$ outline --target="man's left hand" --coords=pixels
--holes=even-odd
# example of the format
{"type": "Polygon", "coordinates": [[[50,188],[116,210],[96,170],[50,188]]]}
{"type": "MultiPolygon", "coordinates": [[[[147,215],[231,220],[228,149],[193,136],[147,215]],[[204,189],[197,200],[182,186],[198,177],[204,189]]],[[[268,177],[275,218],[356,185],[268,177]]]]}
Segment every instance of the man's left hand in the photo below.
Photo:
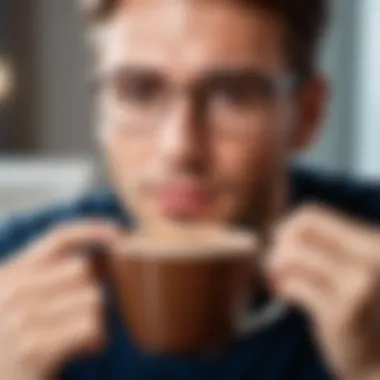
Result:
{"type": "Polygon", "coordinates": [[[273,248],[269,260],[269,277],[276,294],[286,302],[294,304],[306,310],[314,326],[316,337],[325,356],[335,374],[342,380],[371,380],[380,379],[380,299],[379,295],[380,273],[380,229],[355,222],[331,210],[318,206],[304,206],[278,227],[275,233],[273,248]]]}

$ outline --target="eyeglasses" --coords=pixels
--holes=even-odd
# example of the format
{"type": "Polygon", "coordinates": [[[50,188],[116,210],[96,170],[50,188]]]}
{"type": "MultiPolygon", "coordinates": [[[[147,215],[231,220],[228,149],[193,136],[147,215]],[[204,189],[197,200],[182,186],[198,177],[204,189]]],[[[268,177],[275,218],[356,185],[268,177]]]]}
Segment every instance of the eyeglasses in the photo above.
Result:
{"type": "Polygon", "coordinates": [[[179,86],[171,83],[160,73],[149,69],[135,68],[126,68],[111,75],[101,77],[96,83],[96,90],[98,94],[103,94],[111,102],[115,118],[122,122],[124,128],[135,133],[156,130],[166,118],[177,102],[182,99],[189,101],[198,124],[203,125],[213,130],[226,132],[231,134],[250,130],[258,114],[268,109],[272,102],[280,96],[296,90],[299,83],[293,75],[274,77],[249,69],[226,69],[214,71],[204,76],[191,85],[187,86],[179,86]]]}

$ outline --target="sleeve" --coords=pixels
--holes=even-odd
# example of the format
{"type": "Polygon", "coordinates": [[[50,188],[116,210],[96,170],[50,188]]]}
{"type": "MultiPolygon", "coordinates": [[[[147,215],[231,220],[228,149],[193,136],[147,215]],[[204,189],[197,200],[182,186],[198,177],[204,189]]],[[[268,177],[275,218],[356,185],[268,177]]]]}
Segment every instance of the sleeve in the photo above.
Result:
{"type": "Polygon", "coordinates": [[[80,217],[81,211],[81,202],[55,206],[38,211],[37,212],[14,216],[4,220],[0,220],[0,261],[1,261],[15,254],[32,241],[37,239],[45,234],[51,229],[60,224],[70,220],[74,220],[80,217]]]}
{"type": "Polygon", "coordinates": [[[12,217],[6,220],[0,220],[0,261],[1,261],[19,251],[29,243],[45,234],[51,229],[60,224],[70,221],[85,219],[109,219],[128,224],[130,223],[129,219],[124,213],[113,193],[106,189],[92,194],[88,194],[72,202],[55,206],[36,212],[12,217]]]}
{"type": "Polygon", "coordinates": [[[0,262],[15,254],[33,240],[37,238],[41,235],[52,225],[55,218],[54,213],[48,212],[41,212],[41,213],[16,216],[0,221],[0,262]]]}
{"type": "Polygon", "coordinates": [[[298,170],[295,174],[293,184],[293,203],[304,203],[310,201],[321,203],[336,209],[357,219],[374,224],[380,224],[380,182],[365,180],[359,180],[344,176],[336,176],[320,173],[311,172],[303,170],[298,170]]]}

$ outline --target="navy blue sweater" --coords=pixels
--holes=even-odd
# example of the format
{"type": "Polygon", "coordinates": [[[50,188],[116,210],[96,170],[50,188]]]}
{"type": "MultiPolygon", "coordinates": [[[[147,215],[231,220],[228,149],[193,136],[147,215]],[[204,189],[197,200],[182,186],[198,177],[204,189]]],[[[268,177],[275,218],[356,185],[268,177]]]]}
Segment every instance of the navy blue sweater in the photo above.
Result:
{"type": "MultiPolygon", "coordinates": [[[[62,380],[109,380],[124,379],[131,380],[142,379],[155,380],[190,379],[293,380],[322,380],[333,379],[315,344],[306,318],[296,311],[291,311],[279,321],[260,332],[252,334],[238,341],[233,342],[217,357],[177,357],[150,355],[140,351],[131,340],[128,332],[123,327],[111,294],[108,300],[107,318],[109,345],[103,352],[94,357],[78,358],[70,363],[62,370],[62,380]]],[[[102,191],[66,205],[62,205],[31,215],[18,216],[3,222],[0,227],[0,252],[3,259],[15,254],[29,241],[38,237],[57,224],[76,219],[96,217],[111,219],[129,224],[128,217],[121,209],[115,197],[108,191],[102,191]]],[[[323,177],[305,172],[297,171],[292,174],[293,205],[308,201],[316,201],[324,203],[364,221],[376,223],[380,220],[380,188],[370,184],[359,184],[342,179],[323,177]]]]}

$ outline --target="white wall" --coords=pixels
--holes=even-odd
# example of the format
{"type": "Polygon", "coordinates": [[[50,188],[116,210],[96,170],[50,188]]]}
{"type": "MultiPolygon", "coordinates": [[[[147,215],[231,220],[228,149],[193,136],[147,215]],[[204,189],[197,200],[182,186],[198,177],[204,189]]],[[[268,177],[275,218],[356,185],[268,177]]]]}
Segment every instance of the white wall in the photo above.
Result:
{"type": "Polygon", "coordinates": [[[356,10],[359,2],[355,0],[333,0],[331,29],[325,44],[321,61],[322,70],[328,77],[330,81],[330,99],[325,122],[320,140],[308,155],[302,157],[304,163],[316,167],[321,167],[333,171],[353,171],[353,144],[352,133],[355,127],[354,118],[356,112],[353,95],[355,91],[354,84],[356,73],[356,33],[357,29],[356,10]]]}
{"type": "Polygon", "coordinates": [[[37,127],[39,134],[39,148],[42,153],[52,153],[79,154],[89,151],[92,141],[89,131],[90,123],[90,117],[87,87],[85,81],[85,54],[84,45],[81,35],[81,29],[76,6],[77,0],[33,0],[36,4],[35,16],[36,20],[36,31],[37,65],[37,88],[41,89],[38,94],[37,127]]]}
{"type": "Polygon", "coordinates": [[[357,96],[358,108],[356,118],[356,125],[358,126],[355,132],[355,139],[357,143],[355,147],[355,168],[361,175],[371,177],[380,178],[380,40],[380,0],[361,0],[361,7],[358,13],[359,26],[358,29],[358,61],[357,96]]]}

